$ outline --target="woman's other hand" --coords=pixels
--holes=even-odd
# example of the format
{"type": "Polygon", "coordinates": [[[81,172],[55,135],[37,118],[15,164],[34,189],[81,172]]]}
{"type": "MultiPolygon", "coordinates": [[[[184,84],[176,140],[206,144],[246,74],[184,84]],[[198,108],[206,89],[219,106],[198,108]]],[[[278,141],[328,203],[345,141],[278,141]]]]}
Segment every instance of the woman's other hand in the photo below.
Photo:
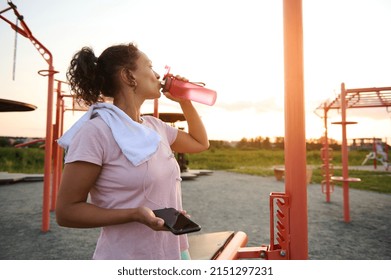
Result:
{"type": "Polygon", "coordinates": [[[157,231],[167,230],[167,229],[164,225],[164,220],[155,216],[155,215],[151,209],[146,207],[140,207],[138,208],[137,208],[139,220],[140,223],[144,224],[154,230],[157,231]]]}

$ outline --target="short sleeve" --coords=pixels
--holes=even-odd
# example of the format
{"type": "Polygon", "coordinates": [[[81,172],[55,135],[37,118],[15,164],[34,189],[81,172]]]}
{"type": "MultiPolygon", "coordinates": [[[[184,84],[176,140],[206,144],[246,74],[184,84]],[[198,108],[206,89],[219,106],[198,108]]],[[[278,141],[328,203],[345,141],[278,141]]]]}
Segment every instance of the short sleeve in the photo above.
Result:
{"type": "Polygon", "coordinates": [[[86,122],[75,135],[66,153],[65,159],[65,163],[69,163],[77,161],[83,161],[88,162],[102,166],[104,159],[104,152],[105,140],[107,143],[107,133],[106,129],[110,130],[99,117],[94,119],[86,122]]]}
{"type": "Polygon", "coordinates": [[[143,118],[152,126],[154,130],[158,132],[161,136],[166,138],[169,145],[172,145],[176,138],[178,133],[178,129],[169,125],[161,120],[151,116],[144,116],[143,118]]]}

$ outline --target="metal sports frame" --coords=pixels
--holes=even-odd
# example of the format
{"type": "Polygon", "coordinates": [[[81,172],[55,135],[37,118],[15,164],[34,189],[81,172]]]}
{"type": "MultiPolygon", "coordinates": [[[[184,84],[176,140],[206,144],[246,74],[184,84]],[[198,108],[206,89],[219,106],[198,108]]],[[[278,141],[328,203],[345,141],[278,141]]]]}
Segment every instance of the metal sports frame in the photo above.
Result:
{"type": "Polygon", "coordinates": [[[28,26],[25,22],[23,16],[18,11],[16,6],[11,2],[13,1],[7,0],[9,7],[1,11],[0,12],[0,18],[10,25],[12,29],[13,29],[19,34],[30,40],[34,46],[38,51],[47,63],[49,67],[48,70],[43,70],[39,71],[39,74],[48,77],[47,105],[45,150],[44,171],[43,203],[42,218],[42,225],[41,230],[46,233],[49,229],[50,217],[50,190],[51,184],[52,162],[53,134],[53,130],[52,119],[53,115],[52,111],[53,107],[53,95],[54,75],[59,72],[54,70],[53,63],[53,58],[51,52],[40,42],[34,37],[28,26]],[[8,11],[12,9],[21,26],[19,27],[10,21],[1,14],[8,11]]]}
{"type": "MultiPolygon", "coordinates": [[[[270,197],[271,219],[276,225],[277,233],[271,227],[271,245],[252,248],[243,247],[247,241],[247,236],[240,231],[222,254],[221,258],[239,258],[246,257],[253,258],[262,257],[268,259],[308,259],[307,195],[306,186],[306,152],[305,129],[303,54],[302,0],[283,0],[284,33],[285,99],[285,193],[272,193],[270,197]],[[275,205],[276,209],[276,222],[273,217],[275,205]]],[[[30,40],[48,63],[50,69],[45,71],[48,77],[48,90],[45,159],[44,190],[42,231],[46,232],[49,228],[50,194],[50,186],[52,169],[53,129],[52,124],[53,90],[54,76],[56,72],[53,67],[52,55],[33,35],[11,1],[7,1],[11,7],[0,12],[1,13],[12,9],[22,25],[22,30],[1,15],[1,19],[5,21],[17,32],[30,40]]],[[[60,119],[63,111],[62,102],[57,102],[57,115],[60,119]]],[[[56,137],[61,134],[61,127],[57,123],[56,137]]],[[[158,105],[156,100],[154,114],[158,117],[158,105]]],[[[55,161],[59,162],[59,157],[57,153],[55,161]]],[[[58,185],[57,174],[54,178],[58,185]]],[[[62,170],[57,166],[54,170],[62,170]]]]}
{"type": "Polygon", "coordinates": [[[325,177],[322,183],[322,187],[323,191],[326,195],[326,201],[330,203],[330,197],[333,187],[333,182],[342,182],[343,186],[344,218],[344,222],[350,222],[349,195],[349,183],[362,181],[360,178],[350,178],[348,172],[348,149],[346,131],[347,125],[356,124],[356,122],[348,121],[346,119],[346,113],[347,109],[359,108],[377,108],[384,107],[388,110],[391,105],[391,87],[355,88],[346,90],[344,82],[341,85],[341,92],[336,98],[328,103],[326,102],[320,105],[316,110],[322,110],[323,114],[325,131],[322,153],[322,157],[324,160],[323,168],[325,177]],[[341,147],[342,157],[342,176],[340,177],[332,176],[330,168],[330,150],[328,144],[328,119],[327,115],[329,110],[332,109],[341,110],[341,121],[332,123],[341,125],[342,129],[342,143],[341,147]]]}

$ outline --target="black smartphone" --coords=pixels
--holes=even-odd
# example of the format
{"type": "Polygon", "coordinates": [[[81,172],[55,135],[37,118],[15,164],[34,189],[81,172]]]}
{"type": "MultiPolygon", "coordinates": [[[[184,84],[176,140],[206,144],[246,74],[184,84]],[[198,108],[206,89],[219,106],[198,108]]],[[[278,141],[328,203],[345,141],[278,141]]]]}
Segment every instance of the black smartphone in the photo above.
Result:
{"type": "Polygon", "coordinates": [[[155,215],[156,216],[163,219],[165,222],[164,226],[165,225],[170,231],[176,235],[184,234],[201,230],[201,227],[193,221],[174,208],[165,208],[163,209],[158,209],[153,211],[155,215]]]}

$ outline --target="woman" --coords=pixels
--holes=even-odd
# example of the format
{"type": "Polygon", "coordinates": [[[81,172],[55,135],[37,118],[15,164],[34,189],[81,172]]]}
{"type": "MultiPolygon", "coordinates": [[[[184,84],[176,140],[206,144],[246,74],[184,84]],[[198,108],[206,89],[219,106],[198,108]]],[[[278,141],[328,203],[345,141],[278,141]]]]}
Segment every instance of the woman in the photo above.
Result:
{"type": "Polygon", "coordinates": [[[209,147],[208,137],[203,124],[191,101],[175,98],[168,92],[163,93],[166,97],[179,103],[188,124],[188,133],[170,126],[158,119],[150,116],[141,116],[140,108],[145,100],[159,98],[161,86],[160,77],[152,68],[152,64],[148,57],[133,44],[108,47],[97,59],[92,49],[84,48],[74,55],[66,75],[78,99],[91,106],[89,111],[57,142],[66,149],[65,164],[57,200],[56,213],[57,223],[62,226],[80,228],[102,227],[93,258],[98,259],[181,259],[181,253],[189,249],[186,235],[177,236],[166,230],[162,219],[156,217],[152,210],[169,207],[181,210],[180,171],[172,150],[181,153],[192,153],[204,151],[209,147]],[[102,96],[113,97],[113,104],[101,103],[102,96]]]}

